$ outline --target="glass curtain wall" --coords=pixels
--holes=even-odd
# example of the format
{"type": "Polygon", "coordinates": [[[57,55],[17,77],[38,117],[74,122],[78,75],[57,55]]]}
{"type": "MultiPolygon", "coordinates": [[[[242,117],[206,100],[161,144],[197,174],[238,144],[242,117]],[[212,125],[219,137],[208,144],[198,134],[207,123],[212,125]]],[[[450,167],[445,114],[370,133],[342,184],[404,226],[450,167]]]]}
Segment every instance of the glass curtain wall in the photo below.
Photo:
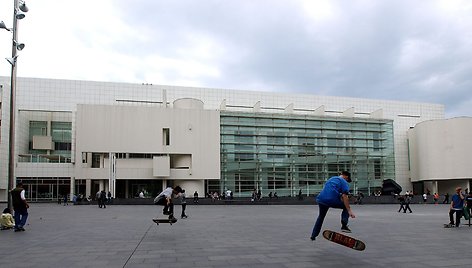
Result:
{"type": "Polygon", "coordinates": [[[328,177],[338,175],[340,171],[347,170],[351,172],[353,180],[350,187],[356,195],[359,191],[369,195],[381,187],[383,179],[395,178],[394,161],[393,120],[333,117],[321,117],[302,115],[268,114],[220,111],[221,135],[221,181],[208,181],[208,192],[232,190],[237,197],[248,197],[256,190],[260,190],[264,196],[275,192],[280,196],[295,196],[301,189],[304,196],[319,193],[328,177]]]}

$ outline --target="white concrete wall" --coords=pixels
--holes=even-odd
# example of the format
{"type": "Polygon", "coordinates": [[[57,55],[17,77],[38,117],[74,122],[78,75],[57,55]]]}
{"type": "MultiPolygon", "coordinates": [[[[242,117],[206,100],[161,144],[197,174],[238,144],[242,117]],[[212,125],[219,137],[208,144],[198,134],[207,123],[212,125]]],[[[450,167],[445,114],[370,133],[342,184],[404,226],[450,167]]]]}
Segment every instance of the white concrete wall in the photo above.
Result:
{"type": "Polygon", "coordinates": [[[419,123],[414,128],[410,129],[408,134],[410,150],[411,181],[446,180],[467,180],[472,179],[472,159],[471,155],[472,149],[472,141],[471,137],[472,129],[472,117],[461,117],[443,120],[432,120],[419,123]]]}
{"type": "MultiPolygon", "coordinates": [[[[409,177],[408,160],[407,132],[409,128],[420,122],[427,120],[444,118],[444,105],[437,104],[340,97],[315,95],[311,94],[297,94],[292,92],[282,93],[226,89],[220,88],[198,88],[162,85],[144,85],[140,84],[66,80],[30,78],[17,77],[17,108],[21,110],[37,110],[76,112],[77,104],[100,104],[122,106],[157,107],[173,106],[167,104],[181,98],[192,98],[202,100],[206,109],[221,109],[225,107],[229,110],[253,111],[256,102],[261,112],[283,112],[286,107],[293,103],[293,112],[299,114],[342,116],[343,112],[353,107],[354,117],[369,117],[373,112],[377,116],[382,113],[384,119],[394,119],[395,162],[396,181],[407,190],[411,188],[409,177]]],[[[8,112],[7,105],[2,105],[2,118],[0,152],[0,194],[6,183],[7,144],[3,142],[8,135],[8,112]]],[[[0,77],[0,85],[9,88],[9,77],[0,77]]],[[[8,94],[2,94],[2,104],[8,103],[8,94]]],[[[73,133],[72,149],[75,150],[75,133],[73,133]]],[[[73,118],[73,132],[77,129],[73,118]]],[[[74,161],[79,163],[81,158],[74,161]]],[[[313,92],[317,93],[314,87],[313,92]]]]}
{"type": "MultiPolygon", "coordinates": [[[[182,154],[191,155],[191,165],[188,170],[171,170],[171,176],[164,179],[184,179],[189,180],[218,179],[220,175],[220,153],[219,112],[199,109],[185,109],[150,107],[128,106],[88,105],[78,105],[76,115],[76,159],[81,159],[82,152],[96,152],[101,153],[106,152],[156,154],[182,154]],[[170,145],[164,145],[163,139],[163,128],[170,128],[170,145]]],[[[117,159],[117,176],[127,176],[124,178],[153,178],[153,159],[117,159]]],[[[88,178],[95,168],[85,168],[79,167],[77,171],[78,178],[88,178]]],[[[105,158],[103,169],[108,170],[108,164],[105,158]]]]}

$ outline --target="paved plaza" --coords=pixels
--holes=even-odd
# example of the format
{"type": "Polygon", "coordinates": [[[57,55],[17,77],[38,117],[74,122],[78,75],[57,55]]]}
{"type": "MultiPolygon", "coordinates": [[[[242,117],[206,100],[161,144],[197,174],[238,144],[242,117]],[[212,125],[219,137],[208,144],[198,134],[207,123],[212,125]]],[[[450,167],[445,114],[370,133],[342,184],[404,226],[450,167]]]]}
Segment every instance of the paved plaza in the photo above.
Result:
{"type": "MultiPolygon", "coordinates": [[[[353,210],[357,217],[349,222],[354,236],[366,242],[367,248],[361,252],[339,246],[320,237],[312,243],[309,238],[319,208],[313,205],[187,205],[188,219],[181,219],[173,225],[165,224],[156,225],[150,220],[162,211],[160,207],[149,205],[112,205],[100,210],[96,205],[63,206],[56,204],[32,204],[29,211],[29,217],[25,232],[0,231],[0,263],[6,267],[203,267],[227,268],[234,267],[347,267],[354,264],[363,267],[438,267],[469,266],[472,262],[472,227],[464,225],[459,228],[444,229],[443,224],[448,222],[448,205],[412,205],[413,214],[397,213],[398,205],[353,205],[353,210]]],[[[340,210],[331,209],[328,213],[323,229],[340,230],[340,210]]],[[[176,215],[180,215],[180,206],[176,206],[176,215]]]]}

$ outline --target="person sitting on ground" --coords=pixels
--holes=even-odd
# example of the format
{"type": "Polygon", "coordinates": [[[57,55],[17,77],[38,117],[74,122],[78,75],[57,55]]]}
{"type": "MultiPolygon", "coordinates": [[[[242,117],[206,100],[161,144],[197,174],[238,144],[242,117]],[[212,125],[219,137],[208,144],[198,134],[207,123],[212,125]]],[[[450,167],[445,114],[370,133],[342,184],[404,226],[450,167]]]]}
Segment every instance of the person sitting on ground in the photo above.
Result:
{"type": "Polygon", "coordinates": [[[5,208],[3,211],[3,212],[0,219],[0,229],[3,230],[11,229],[15,226],[15,222],[13,217],[9,208],[5,208]]]}
{"type": "Polygon", "coordinates": [[[176,196],[182,192],[182,188],[179,186],[177,186],[173,188],[172,187],[168,187],[159,194],[154,200],[154,204],[164,206],[163,210],[163,214],[165,215],[169,215],[169,217],[168,218],[172,220],[176,220],[174,216],[173,217],[174,206],[172,200],[173,196],[176,196]]]}

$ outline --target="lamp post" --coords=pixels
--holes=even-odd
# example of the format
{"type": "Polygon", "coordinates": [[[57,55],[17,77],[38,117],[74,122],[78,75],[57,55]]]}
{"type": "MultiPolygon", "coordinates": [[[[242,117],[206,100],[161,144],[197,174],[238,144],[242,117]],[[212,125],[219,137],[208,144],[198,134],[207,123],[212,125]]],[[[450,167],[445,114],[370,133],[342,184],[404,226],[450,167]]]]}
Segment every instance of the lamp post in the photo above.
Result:
{"type": "Polygon", "coordinates": [[[24,12],[28,11],[24,1],[20,0],[14,0],[13,27],[11,28],[7,28],[4,22],[0,20],[0,28],[4,29],[12,33],[12,53],[11,58],[5,58],[10,63],[11,67],[10,96],[10,108],[9,113],[10,117],[9,124],[10,122],[9,131],[9,146],[8,169],[8,183],[7,187],[8,203],[8,207],[12,209],[12,199],[9,191],[13,189],[15,185],[15,125],[16,103],[16,77],[17,51],[22,50],[25,45],[17,42],[17,38],[18,20],[23,19],[25,16],[24,12]]]}

